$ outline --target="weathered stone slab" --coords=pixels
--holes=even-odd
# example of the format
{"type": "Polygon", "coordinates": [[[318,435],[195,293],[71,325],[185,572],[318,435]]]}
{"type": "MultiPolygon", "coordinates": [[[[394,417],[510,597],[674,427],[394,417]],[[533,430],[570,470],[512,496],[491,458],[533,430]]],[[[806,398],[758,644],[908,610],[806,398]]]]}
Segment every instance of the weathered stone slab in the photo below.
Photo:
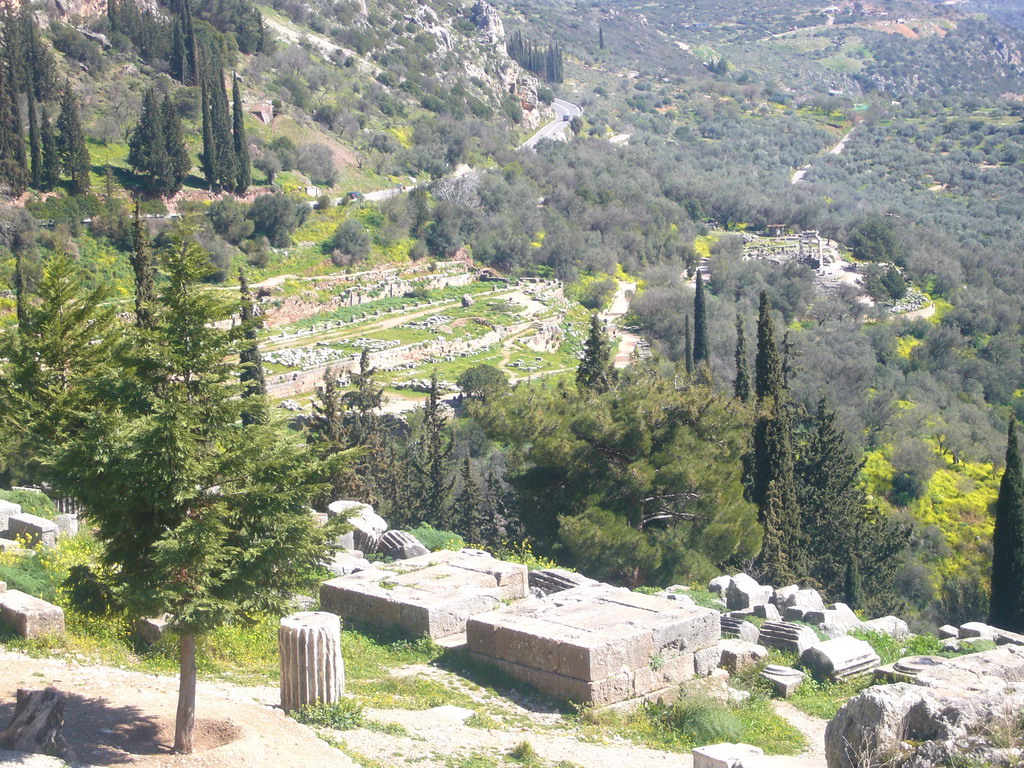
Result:
{"type": "Polygon", "coordinates": [[[725,575],[709,580],[708,589],[711,593],[716,594],[724,598],[727,590],[732,581],[732,577],[725,575]]]}
{"type": "Polygon", "coordinates": [[[63,633],[65,628],[64,615],[61,608],[17,590],[6,590],[0,594],[0,623],[24,638],[34,638],[56,633],[63,633]]]}
{"type": "Polygon", "coordinates": [[[578,702],[605,706],[649,695],[681,682],[694,674],[694,653],[712,646],[721,636],[716,612],[657,597],[600,584],[576,588],[527,601],[469,618],[466,629],[468,650],[550,695],[578,702]]]}
{"type": "Polygon", "coordinates": [[[746,768],[744,761],[764,754],[762,749],[751,745],[744,744],[722,743],[692,749],[693,763],[693,768],[746,768]]]}
{"type": "Polygon", "coordinates": [[[0,553],[22,550],[23,548],[19,542],[12,539],[0,538],[0,553]]]}
{"type": "Polygon", "coordinates": [[[171,619],[171,615],[166,613],[156,617],[150,617],[139,619],[136,625],[136,635],[144,642],[150,645],[157,643],[163,636],[166,631],[171,619]]]}
{"type": "Polygon", "coordinates": [[[720,619],[721,631],[722,637],[737,638],[756,644],[759,642],[760,631],[756,625],[743,619],[722,615],[720,619]]]}
{"type": "Polygon", "coordinates": [[[767,665],[760,675],[772,684],[776,694],[782,698],[788,698],[802,683],[805,677],[805,672],[790,667],[778,665],[767,665]]]}
{"type": "Polygon", "coordinates": [[[753,607],[754,615],[769,621],[777,622],[782,620],[781,614],[777,606],[771,603],[759,605],[753,607]]]}
{"type": "Polygon", "coordinates": [[[41,517],[26,513],[11,514],[8,520],[8,537],[12,539],[27,540],[29,546],[34,548],[39,546],[50,547],[56,546],[56,542],[59,531],[56,523],[41,517]]]}
{"type": "Polygon", "coordinates": [[[760,629],[760,644],[794,654],[799,656],[819,642],[817,635],[811,627],[787,622],[765,622],[760,629]]]}
{"type": "Polygon", "coordinates": [[[904,640],[908,639],[910,635],[909,628],[906,622],[894,616],[887,616],[862,622],[862,628],[876,632],[889,635],[898,640],[904,640]]]}
{"type": "Polygon", "coordinates": [[[741,573],[733,577],[726,590],[725,595],[727,606],[730,610],[747,609],[759,604],[767,603],[773,592],[772,587],[759,585],[753,578],[745,574],[741,573]]]}
{"type": "Polygon", "coordinates": [[[444,551],[370,568],[322,583],[320,592],[322,610],[337,614],[347,621],[372,627],[398,629],[412,636],[426,635],[438,639],[465,632],[468,617],[497,608],[503,601],[523,599],[527,596],[527,569],[523,565],[496,560],[485,553],[465,550],[460,552],[444,551]]]}
{"type": "Polygon", "coordinates": [[[801,656],[801,662],[819,680],[839,681],[860,675],[869,673],[880,665],[880,659],[867,642],[848,636],[844,636],[820,643],[806,650],[801,656]]]}
{"type": "Polygon", "coordinates": [[[358,557],[348,552],[335,552],[332,559],[325,566],[337,576],[345,576],[362,571],[367,570],[373,567],[368,561],[361,557],[358,557]]]}
{"type": "Polygon", "coordinates": [[[769,656],[768,649],[756,644],[737,639],[725,639],[718,644],[721,654],[720,667],[734,674],[754,667],[769,656]]]}
{"type": "Polygon", "coordinates": [[[386,532],[381,536],[377,546],[377,551],[381,554],[399,560],[404,560],[429,554],[429,550],[414,536],[408,532],[391,530],[386,532]]]}
{"type": "Polygon", "coordinates": [[[673,585],[657,593],[656,596],[662,598],[676,601],[688,606],[696,606],[696,603],[688,593],[690,591],[688,587],[681,585],[673,585]]]}
{"type": "Polygon", "coordinates": [[[21,506],[15,503],[5,500],[0,500],[0,534],[7,535],[3,533],[8,530],[8,520],[12,515],[21,514],[21,506]]]}
{"type": "Polygon", "coordinates": [[[959,637],[959,630],[956,626],[950,625],[943,625],[938,630],[937,637],[942,640],[959,637]]]}
{"type": "Polygon", "coordinates": [[[721,659],[721,648],[717,645],[694,652],[694,672],[697,677],[710,677],[719,666],[721,659]]]}
{"type": "Polygon", "coordinates": [[[998,645],[1009,645],[1024,646],[1024,635],[1006,630],[995,628],[995,640],[998,645]]]}
{"type": "Polygon", "coordinates": [[[531,593],[537,596],[544,596],[583,586],[592,586],[599,583],[581,574],[556,568],[531,570],[528,575],[528,583],[531,593]]]}
{"type": "Polygon", "coordinates": [[[770,602],[781,608],[789,597],[799,591],[800,587],[797,585],[790,585],[788,586],[779,588],[774,590],[770,602]]]}
{"type": "Polygon", "coordinates": [[[954,689],[966,691],[981,691],[997,689],[1008,683],[1024,683],[1024,646],[1005,645],[996,649],[948,659],[940,666],[920,672],[915,680],[916,684],[928,687],[954,689]]]}
{"type": "Polygon", "coordinates": [[[982,638],[994,641],[996,636],[996,629],[989,625],[979,622],[968,622],[963,624],[959,628],[958,635],[959,639],[974,638],[982,638]]]}
{"type": "Polygon", "coordinates": [[[922,672],[932,671],[941,666],[948,660],[944,657],[921,655],[901,658],[894,663],[882,666],[874,670],[874,678],[882,682],[891,683],[903,682],[913,683],[922,672]]]}
{"type": "Polygon", "coordinates": [[[805,613],[809,611],[823,611],[825,606],[820,594],[817,590],[811,589],[800,589],[787,596],[781,606],[787,609],[792,608],[801,610],[805,613]]]}

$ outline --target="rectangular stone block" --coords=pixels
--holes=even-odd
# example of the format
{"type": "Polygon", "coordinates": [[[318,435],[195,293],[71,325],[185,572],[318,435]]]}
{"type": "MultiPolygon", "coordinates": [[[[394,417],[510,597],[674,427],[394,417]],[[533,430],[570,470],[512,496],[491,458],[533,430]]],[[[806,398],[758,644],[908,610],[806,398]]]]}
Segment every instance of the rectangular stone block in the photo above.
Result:
{"type": "Polygon", "coordinates": [[[5,532],[8,528],[8,521],[11,516],[21,513],[21,506],[12,502],[4,500],[0,500],[0,534],[9,537],[5,532]]]}
{"type": "Polygon", "coordinates": [[[63,633],[65,628],[64,615],[61,608],[17,590],[6,590],[0,594],[0,623],[20,636],[26,638],[34,638],[55,633],[63,633]]]}
{"type": "Polygon", "coordinates": [[[8,538],[15,539],[27,539],[29,546],[34,547],[42,546],[49,547],[55,546],[59,530],[57,524],[44,518],[26,513],[12,514],[8,519],[8,538]]]}
{"type": "Polygon", "coordinates": [[[322,608],[352,622],[381,629],[396,629],[412,636],[426,635],[439,639],[466,632],[466,621],[474,615],[492,610],[513,597],[526,597],[526,566],[499,561],[484,553],[463,551],[433,553],[389,564],[378,565],[324,582],[320,590],[322,608]]]}

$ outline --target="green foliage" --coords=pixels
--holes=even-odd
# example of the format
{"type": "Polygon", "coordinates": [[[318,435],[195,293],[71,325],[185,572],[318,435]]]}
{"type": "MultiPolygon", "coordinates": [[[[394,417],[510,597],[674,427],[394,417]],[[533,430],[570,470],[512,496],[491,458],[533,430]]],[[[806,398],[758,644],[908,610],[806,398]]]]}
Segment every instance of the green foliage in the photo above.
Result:
{"type": "Polygon", "coordinates": [[[334,730],[349,730],[364,726],[364,707],[354,699],[345,698],[335,703],[305,705],[289,714],[299,722],[310,726],[328,728],[334,730]]]}
{"type": "Polygon", "coordinates": [[[656,716],[664,726],[682,739],[691,743],[695,746],[726,742],[741,742],[743,729],[740,720],[727,705],[705,696],[689,696],[663,708],[655,710],[656,716]]]}
{"type": "Polygon", "coordinates": [[[995,507],[995,526],[993,534],[992,578],[989,619],[993,625],[1014,631],[1024,631],[1024,599],[1020,587],[1024,580],[1024,481],[1016,419],[1011,417],[1008,428],[1006,463],[995,507]]]}
{"type": "Polygon", "coordinates": [[[481,364],[466,369],[457,379],[457,385],[467,396],[484,399],[501,394],[508,386],[508,375],[491,365],[481,364]]]}
{"type": "Polygon", "coordinates": [[[31,514],[48,519],[54,519],[57,514],[57,509],[48,496],[41,492],[28,490],[0,490],[0,500],[8,501],[20,505],[23,512],[31,514]]]}
{"type": "Polygon", "coordinates": [[[60,111],[57,122],[59,133],[57,146],[62,159],[64,171],[70,180],[70,190],[73,195],[80,195],[89,192],[91,181],[90,177],[91,165],[89,153],[85,143],[85,136],[81,123],[79,101],[69,83],[65,88],[61,98],[60,111]]]}
{"type": "Polygon", "coordinates": [[[893,228],[887,220],[878,215],[870,215],[853,224],[847,243],[856,258],[864,261],[902,263],[905,253],[893,228]]]}
{"type": "Polygon", "coordinates": [[[607,392],[612,386],[615,379],[612,344],[605,331],[599,316],[595,313],[591,318],[589,334],[584,344],[583,356],[577,369],[576,376],[577,385],[582,392],[600,394],[607,392]]]}
{"type": "Polygon", "coordinates": [[[48,601],[55,600],[57,586],[39,559],[31,555],[19,555],[12,558],[5,558],[0,563],[0,581],[6,582],[9,589],[16,589],[48,601]]]}
{"type": "Polygon", "coordinates": [[[465,546],[466,542],[457,534],[450,531],[438,530],[427,523],[422,523],[409,531],[422,545],[431,551],[451,549],[459,549],[465,546]]]}

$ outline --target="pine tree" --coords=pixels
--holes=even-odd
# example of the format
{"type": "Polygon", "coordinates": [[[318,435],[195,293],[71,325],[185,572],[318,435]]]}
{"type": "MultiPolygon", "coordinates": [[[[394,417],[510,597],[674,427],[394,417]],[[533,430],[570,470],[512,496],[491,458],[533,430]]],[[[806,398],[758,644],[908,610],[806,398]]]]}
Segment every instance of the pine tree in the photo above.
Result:
{"type": "Polygon", "coordinates": [[[181,120],[168,94],[166,94],[161,107],[161,112],[168,167],[168,181],[165,191],[165,196],[172,197],[179,191],[191,172],[192,162],[184,136],[181,120]]]}
{"type": "Polygon", "coordinates": [[[377,369],[370,366],[369,353],[365,348],[361,352],[358,371],[352,375],[351,380],[354,388],[342,396],[342,404],[353,413],[353,442],[357,445],[369,445],[376,436],[379,425],[379,421],[376,412],[384,404],[383,387],[377,385],[375,377],[377,369]]]}
{"type": "Polygon", "coordinates": [[[510,521],[510,512],[506,493],[496,472],[492,469],[488,472],[483,492],[481,503],[483,509],[482,542],[493,547],[500,542],[502,526],[508,528],[510,521]]]}
{"type": "Polygon", "coordinates": [[[6,184],[15,196],[21,195],[25,190],[29,181],[29,174],[26,161],[16,82],[7,71],[7,67],[0,64],[0,183],[6,184]]]}
{"type": "Polygon", "coordinates": [[[584,345],[584,354],[576,373],[576,381],[578,388],[595,394],[604,393],[611,389],[615,379],[615,373],[612,361],[612,349],[611,342],[603,328],[599,317],[596,313],[591,316],[591,323],[588,337],[584,345]]]}
{"type": "Polygon", "coordinates": [[[210,94],[206,79],[203,78],[201,88],[201,104],[203,149],[200,158],[204,176],[209,189],[213,191],[219,191],[218,182],[220,175],[218,164],[218,155],[215,144],[211,110],[210,94]]]}
{"type": "Polygon", "coordinates": [[[737,314],[736,322],[737,336],[737,341],[735,355],[735,361],[737,373],[734,382],[734,396],[744,402],[749,402],[752,394],[751,381],[747,351],[746,347],[744,327],[741,317],[737,314]]]}
{"type": "Polygon", "coordinates": [[[705,289],[701,272],[698,270],[696,277],[696,283],[694,307],[694,328],[693,351],[693,362],[695,367],[710,366],[710,349],[705,289]]]}
{"type": "Polygon", "coordinates": [[[41,109],[40,124],[40,134],[42,157],[42,180],[41,189],[48,190],[53,188],[59,183],[61,174],[61,163],[58,144],[45,104],[41,109]]]}
{"type": "Polygon", "coordinates": [[[309,431],[315,440],[340,446],[347,442],[347,435],[344,425],[344,411],[341,399],[341,393],[337,384],[337,376],[332,368],[328,367],[324,374],[324,386],[317,390],[311,419],[309,427],[309,431]]]}
{"type": "Polygon", "coordinates": [[[42,152],[34,91],[31,87],[27,93],[29,129],[30,161],[30,181],[32,188],[41,189],[43,181],[42,152]]]}
{"type": "Polygon", "coordinates": [[[456,532],[460,533],[468,544],[472,546],[479,546],[485,543],[484,517],[480,489],[473,475],[470,456],[464,457],[461,475],[461,487],[454,501],[453,512],[456,523],[456,532]]]}
{"type": "Polygon", "coordinates": [[[778,349],[775,340],[774,323],[771,314],[771,306],[766,294],[762,291],[760,297],[759,313],[757,331],[758,344],[755,365],[755,392],[759,401],[766,397],[774,396],[783,389],[782,369],[778,349]]]}
{"type": "Polygon", "coordinates": [[[133,248],[130,259],[135,277],[135,291],[136,325],[141,329],[152,328],[153,318],[152,314],[155,297],[154,269],[148,236],[140,211],[138,202],[135,202],[133,225],[133,248]]]}
{"type": "Polygon", "coordinates": [[[90,173],[91,163],[80,119],[78,99],[68,83],[63,92],[57,124],[59,131],[59,147],[64,169],[70,180],[70,190],[72,194],[85,194],[89,192],[91,185],[90,173]]]}
{"type": "Polygon", "coordinates": [[[267,390],[262,360],[258,344],[258,333],[263,324],[255,314],[253,299],[244,270],[240,270],[240,312],[243,340],[239,353],[240,363],[240,381],[243,386],[243,397],[246,405],[241,415],[243,425],[264,424],[270,420],[266,402],[267,390]]]}
{"type": "Polygon", "coordinates": [[[989,620],[994,626],[1016,632],[1024,631],[1024,517],[1024,478],[1016,419],[1011,415],[1008,430],[1005,466],[994,510],[993,551],[989,620]]]}
{"type": "Polygon", "coordinates": [[[432,376],[430,391],[416,442],[416,454],[413,458],[413,467],[419,479],[419,508],[421,520],[439,529],[449,529],[452,524],[451,505],[451,494],[455,479],[450,470],[451,456],[454,446],[454,438],[445,430],[446,422],[438,395],[436,372],[432,376]]]}
{"type": "Polygon", "coordinates": [[[689,315],[684,315],[684,364],[686,373],[691,374],[694,369],[693,349],[691,328],[689,315]]]}
{"type": "Polygon", "coordinates": [[[238,334],[219,326],[234,310],[215,290],[201,283],[210,271],[209,255],[196,245],[186,227],[174,231],[163,262],[167,275],[152,329],[138,335],[138,362],[121,373],[139,384],[133,397],[114,400],[86,434],[55,450],[55,487],[84,503],[116,588],[132,615],[172,614],[179,639],[180,682],[174,750],[188,755],[193,749],[196,688],[196,639],[226,623],[269,612],[287,612],[294,591],[327,555],[324,535],[308,515],[311,500],[323,490],[316,480],[328,469],[286,431],[272,425],[240,425],[243,403],[232,360],[238,353],[238,334]]]}
{"type": "Polygon", "coordinates": [[[239,194],[245,194],[252,182],[252,175],[249,151],[244,122],[244,112],[240,89],[240,84],[237,75],[233,75],[232,99],[233,103],[233,145],[235,158],[236,176],[235,191],[239,194]]]}

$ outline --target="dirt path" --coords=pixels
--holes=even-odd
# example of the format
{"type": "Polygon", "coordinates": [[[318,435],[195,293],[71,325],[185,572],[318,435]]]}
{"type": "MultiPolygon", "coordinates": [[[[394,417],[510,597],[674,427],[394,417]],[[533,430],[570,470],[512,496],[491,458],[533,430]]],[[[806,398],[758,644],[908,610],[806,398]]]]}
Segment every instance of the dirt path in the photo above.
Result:
{"type": "Polygon", "coordinates": [[[803,733],[808,742],[808,748],[799,756],[805,759],[807,765],[818,765],[825,768],[826,764],[824,745],[827,721],[819,718],[813,717],[799,710],[787,701],[775,698],[772,702],[775,712],[803,733]]]}
{"type": "MultiPolygon", "coordinates": [[[[839,142],[828,150],[825,154],[840,155],[844,150],[852,134],[857,127],[855,124],[839,141],[839,142]]],[[[804,179],[805,175],[813,165],[813,161],[793,172],[791,179],[791,183],[795,185],[804,179]]]]}
{"type": "Polygon", "coordinates": [[[306,768],[313,765],[327,768],[355,766],[352,761],[276,708],[279,699],[277,688],[247,688],[221,683],[199,683],[197,697],[197,746],[193,756],[172,755],[173,723],[177,697],[177,679],[54,659],[37,659],[0,649],[0,723],[7,723],[13,713],[17,688],[41,689],[51,685],[67,694],[64,735],[82,763],[97,766],[139,766],[145,768],[306,768]]]}

